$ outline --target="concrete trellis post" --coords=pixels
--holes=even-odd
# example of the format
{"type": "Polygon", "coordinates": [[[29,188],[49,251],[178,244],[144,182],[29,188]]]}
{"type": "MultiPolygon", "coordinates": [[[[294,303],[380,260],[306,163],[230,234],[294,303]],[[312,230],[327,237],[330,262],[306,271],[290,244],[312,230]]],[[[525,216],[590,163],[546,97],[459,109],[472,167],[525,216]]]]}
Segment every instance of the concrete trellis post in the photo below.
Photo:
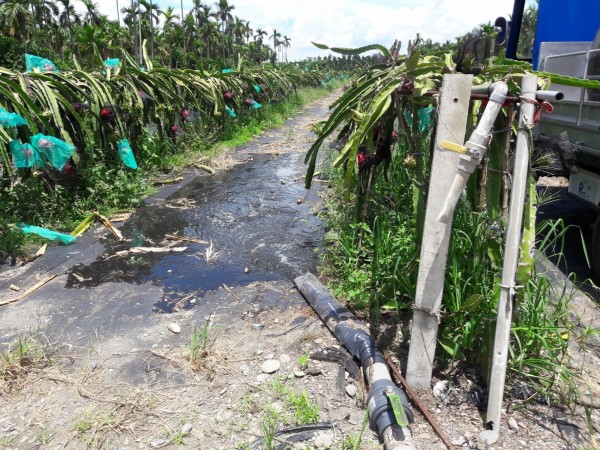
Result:
{"type": "Polygon", "coordinates": [[[537,76],[526,76],[522,78],[521,91],[521,97],[525,99],[521,104],[518,127],[508,223],[505,239],[505,248],[497,319],[489,387],[489,394],[486,422],[489,428],[480,434],[489,446],[498,440],[508,355],[515,284],[515,278],[519,257],[519,251],[521,240],[521,232],[529,166],[529,150],[530,129],[533,125],[534,104],[537,90],[537,76]]]}
{"type": "Polygon", "coordinates": [[[440,145],[442,141],[460,142],[464,141],[472,81],[472,75],[448,74],[444,76],[440,101],[435,145],[427,203],[419,269],[407,370],[407,381],[415,388],[430,387],[432,368],[436,345],[438,326],[438,315],[441,305],[445,270],[452,220],[442,224],[437,218],[443,205],[459,164],[460,154],[443,149],[440,145]]]}

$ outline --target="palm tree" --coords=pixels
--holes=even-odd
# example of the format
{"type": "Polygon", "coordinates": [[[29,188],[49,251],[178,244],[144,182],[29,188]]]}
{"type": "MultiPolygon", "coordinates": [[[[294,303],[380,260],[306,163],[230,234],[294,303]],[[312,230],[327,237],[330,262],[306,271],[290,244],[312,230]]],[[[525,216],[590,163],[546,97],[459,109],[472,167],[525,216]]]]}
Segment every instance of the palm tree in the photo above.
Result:
{"type": "Polygon", "coordinates": [[[102,54],[108,45],[108,39],[106,33],[99,27],[86,24],[80,29],[75,37],[75,41],[79,47],[82,55],[84,55],[87,65],[92,66],[97,65],[100,61],[97,60],[97,54],[102,54]]]}
{"type": "Polygon", "coordinates": [[[232,25],[232,33],[235,39],[235,43],[239,44],[243,42],[245,30],[245,21],[239,17],[235,16],[232,25]]]}
{"type": "MultiPolygon", "coordinates": [[[[211,6],[198,2],[195,12],[196,24],[196,31],[199,38],[202,33],[202,30],[210,24],[210,18],[217,18],[217,13],[212,10],[211,6]]],[[[202,52],[200,52],[200,56],[202,59],[202,52]]]]}
{"type": "Polygon", "coordinates": [[[275,29],[273,29],[273,33],[271,36],[271,37],[273,40],[274,44],[274,48],[276,56],[277,59],[277,49],[279,44],[279,40],[278,40],[281,36],[281,34],[275,29]]]}
{"type": "Polygon", "coordinates": [[[193,7],[191,11],[195,17],[197,29],[201,28],[204,22],[205,16],[206,9],[210,10],[210,6],[205,5],[201,0],[193,0],[193,7]]]}
{"type": "Polygon", "coordinates": [[[226,23],[233,21],[233,17],[231,13],[235,8],[235,6],[229,5],[227,0],[220,0],[215,4],[218,9],[217,14],[221,21],[221,33],[225,34],[226,23]]]}
{"type": "Polygon", "coordinates": [[[116,0],[117,16],[117,23],[120,27],[121,24],[120,13],[119,3],[119,0],[116,0]]]}
{"type": "Polygon", "coordinates": [[[150,37],[149,41],[150,45],[150,59],[154,58],[154,24],[158,25],[159,21],[159,15],[161,12],[160,7],[151,0],[139,0],[139,4],[141,4],[145,9],[146,20],[148,21],[150,29],[150,37]]]}
{"type": "Polygon", "coordinates": [[[250,22],[249,21],[245,21],[244,25],[244,29],[243,33],[246,40],[246,44],[249,44],[250,42],[250,38],[252,35],[253,30],[252,29],[250,26],[250,22]]]}
{"type": "MultiPolygon", "coordinates": [[[[231,43],[229,38],[231,37],[229,32],[226,33],[226,25],[232,21],[233,21],[233,17],[231,13],[236,7],[232,5],[229,5],[227,0],[220,0],[215,4],[218,8],[217,13],[221,21],[221,31],[223,35],[225,42],[227,43],[231,43]]],[[[226,59],[225,51],[228,47],[226,43],[223,48],[223,58],[226,59]]]]}
{"type": "Polygon", "coordinates": [[[73,37],[73,24],[81,24],[81,20],[75,9],[73,5],[72,0],[59,0],[63,8],[59,15],[59,23],[62,27],[66,27],[68,32],[68,36],[72,52],[77,54],[77,49],[74,44],[73,37]]]}
{"type": "Polygon", "coordinates": [[[53,24],[55,20],[55,16],[58,16],[59,12],[58,6],[54,3],[50,1],[46,0],[32,0],[31,3],[32,9],[34,12],[34,20],[37,26],[41,28],[46,28],[53,24]]]}
{"type": "Polygon", "coordinates": [[[120,10],[123,16],[123,21],[125,25],[129,28],[131,37],[131,43],[134,55],[139,64],[141,64],[141,57],[139,36],[137,31],[139,28],[139,19],[138,15],[139,9],[134,0],[131,0],[130,7],[124,7],[120,10]]]}
{"type": "Polygon", "coordinates": [[[257,62],[260,63],[262,62],[262,49],[263,37],[268,35],[268,33],[262,29],[258,27],[255,31],[255,34],[254,39],[256,40],[258,49],[258,55],[257,62]]]}
{"type": "Polygon", "coordinates": [[[196,24],[194,16],[190,11],[184,18],[182,24],[184,32],[184,36],[187,49],[193,49],[194,34],[196,24]]]}
{"type": "Polygon", "coordinates": [[[163,33],[168,34],[171,29],[174,25],[174,21],[179,19],[180,17],[179,15],[174,12],[174,8],[170,6],[165,10],[162,10],[161,13],[163,15],[164,19],[163,29],[163,33]]]}
{"type": "MultiPolygon", "coordinates": [[[[184,58],[185,58],[185,54],[187,53],[187,49],[185,37],[185,29],[183,26],[183,22],[185,17],[184,15],[183,4],[183,0],[180,0],[180,4],[182,23],[182,28],[181,28],[183,35],[182,33],[183,40],[182,38],[183,44],[184,58]]],[[[185,59],[184,59],[184,63],[185,63],[185,59]]]]}
{"type": "Polygon", "coordinates": [[[81,0],[84,5],[86,9],[85,17],[87,25],[91,25],[97,23],[99,14],[98,6],[99,5],[92,0],[81,0]]]}
{"type": "Polygon", "coordinates": [[[219,25],[215,22],[210,22],[205,22],[205,23],[200,31],[200,37],[206,45],[206,54],[209,59],[211,56],[211,50],[215,47],[213,46],[218,46],[220,39],[223,35],[219,32],[219,25]]]}
{"type": "Polygon", "coordinates": [[[287,62],[287,48],[291,47],[290,46],[291,39],[289,37],[285,36],[283,36],[283,40],[282,43],[285,50],[285,62],[287,62]]]}
{"type": "MultiPolygon", "coordinates": [[[[180,18],[178,14],[174,13],[174,7],[169,7],[161,12],[164,18],[163,31],[162,35],[165,40],[167,47],[166,55],[170,55],[170,49],[172,48],[173,40],[173,34],[175,26],[174,21],[180,18]]],[[[171,65],[171,59],[168,64],[171,65]]],[[[163,54],[164,57],[164,51],[163,54]]]]}
{"type": "Polygon", "coordinates": [[[27,44],[29,32],[28,28],[32,25],[33,21],[32,15],[28,8],[28,3],[17,0],[6,0],[4,3],[0,4],[0,23],[4,28],[9,36],[16,37],[18,41],[22,42],[25,47],[25,52],[27,52],[27,44]]]}

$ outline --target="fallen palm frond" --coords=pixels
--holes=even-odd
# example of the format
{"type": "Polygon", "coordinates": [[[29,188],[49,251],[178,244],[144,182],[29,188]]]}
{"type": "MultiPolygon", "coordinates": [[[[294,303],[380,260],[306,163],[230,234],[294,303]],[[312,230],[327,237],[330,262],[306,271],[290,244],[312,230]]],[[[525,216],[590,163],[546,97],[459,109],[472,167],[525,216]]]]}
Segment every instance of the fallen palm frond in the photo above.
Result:
{"type": "Polygon", "coordinates": [[[209,242],[203,240],[181,236],[166,234],[166,239],[169,240],[179,241],[190,242],[201,244],[209,244],[209,242]]]}
{"type": "Polygon", "coordinates": [[[180,176],[172,179],[168,179],[158,180],[153,183],[154,186],[158,186],[168,184],[173,184],[178,182],[183,181],[183,177],[180,176]]]}
{"type": "Polygon", "coordinates": [[[185,251],[188,247],[134,247],[127,250],[117,251],[114,256],[125,256],[129,254],[159,253],[181,252],[185,251]]]}
{"type": "Polygon", "coordinates": [[[22,294],[14,298],[6,300],[0,301],[0,306],[2,306],[19,301],[23,299],[38,289],[46,284],[57,276],[59,274],[55,274],[44,278],[36,283],[35,285],[30,288],[22,294]]]}
{"type": "Polygon", "coordinates": [[[96,212],[94,214],[113,234],[119,241],[123,241],[123,237],[121,233],[117,228],[113,226],[109,219],[108,219],[102,215],[96,212]]]}
{"type": "Polygon", "coordinates": [[[71,236],[77,237],[84,233],[92,224],[96,218],[96,217],[95,213],[92,213],[85,218],[70,234],[71,234],[71,236]]]}
{"type": "Polygon", "coordinates": [[[197,163],[193,163],[194,167],[198,168],[207,172],[211,174],[211,175],[215,174],[215,170],[212,168],[202,164],[197,163]]]}

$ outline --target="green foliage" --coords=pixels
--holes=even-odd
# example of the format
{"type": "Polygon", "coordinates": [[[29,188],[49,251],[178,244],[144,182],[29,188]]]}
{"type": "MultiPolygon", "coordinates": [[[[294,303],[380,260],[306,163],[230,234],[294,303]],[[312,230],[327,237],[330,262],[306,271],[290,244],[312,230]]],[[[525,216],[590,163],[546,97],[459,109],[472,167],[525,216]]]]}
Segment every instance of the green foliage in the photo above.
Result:
{"type": "MultiPolygon", "coordinates": [[[[389,172],[389,181],[380,178],[375,181],[369,214],[364,222],[357,222],[353,195],[345,201],[341,167],[332,173],[333,185],[326,198],[328,208],[327,221],[328,230],[322,255],[322,273],[329,278],[332,291],[356,309],[371,310],[371,317],[377,321],[381,309],[409,309],[414,299],[418,266],[418,251],[415,240],[416,220],[410,188],[414,175],[413,167],[404,163],[408,149],[400,145],[389,172]]],[[[452,367],[452,361],[478,362],[485,370],[490,355],[497,309],[502,258],[504,224],[501,218],[492,219],[487,212],[474,210],[466,198],[460,201],[455,212],[448,256],[439,339],[440,346],[437,355],[443,363],[452,367]]],[[[512,379],[527,380],[546,396],[557,384],[572,386],[573,373],[567,368],[566,359],[570,324],[567,313],[568,296],[563,292],[552,293],[548,281],[541,275],[533,272],[520,293],[513,324],[509,368],[512,379]]],[[[545,224],[551,231],[545,241],[538,243],[538,248],[559,244],[564,230],[555,224],[545,224]]],[[[566,389],[566,394],[574,395],[572,389],[566,389]]]]}
{"type": "Polygon", "coordinates": [[[332,281],[334,292],[347,300],[356,308],[364,308],[370,305],[374,313],[381,308],[400,310],[407,307],[414,297],[414,289],[416,281],[415,246],[414,233],[415,227],[412,203],[412,193],[406,187],[411,185],[413,172],[402,165],[404,155],[400,151],[391,166],[388,183],[381,177],[375,184],[370,219],[371,225],[364,223],[356,223],[356,213],[352,198],[348,201],[344,199],[344,190],[341,182],[344,173],[338,168],[335,176],[338,182],[328,194],[326,201],[329,208],[327,219],[328,231],[325,237],[325,247],[322,256],[323,269],[327,275],[334,276],[332,281]]]}
{"type": "Polygon", "coordinates": [[[25,236],[20,229],[15,226],[4,221],[0,221],[0,261],[9,256],[19,255],[24,244],[25,240],[25,236]]]}
{"type": "MultiPolygon", "coordinates": [[[[104,213],[138,206],[141,198],[150,191],[148,180],[156,171],[178,167],[210,157],[226,146],[236,146],[246,142],[265,129],[280,124],[305,102],[325,93],[326,89],[302,88],[317,84],[320,77],[316,72],[306,72],[290,67],[280,68],[246,68],[227,74],[157,67],[148,71],[141,70],[126,52],[122,51],[122,67],[115,72],[101,73],[78,70],[55,73],[30,73],[26,78],[22,73],[0,68],[0,105],[23,116],[30,125],[16,129],[0,130],[0,181],[4,187],[0,192],[0,213],[6,223],[24,222],[55,229],[69,230],[93,211],[104,213]],[[41,172],[29,169],[15,170],[4,147],[15,137],[25,142],[41,129],[75,145],[77,149],[71,165],[77,173],[59,172],[50,167],[41,172]],[[132,171],[124,166],[117,152],[117,142],[127,138],[140,168],[132,171]],[[223,114],[225,104],[223,92],[232,88],[238,112],[236,121],[223,114]],[[253,95],[264,105],[260,110],[246,108],[242,100],[253,95]],[[185,108],[194,112],[194,120],[188,123],[179,114],[185,108]],[[110,119],[101,119],[99,111],[108,106],[112,109],[110,119]],[[184,132],[177,135],[168,134],[174,123],[184,132]],[[88,107],[76,110],[73,106],[82,102],[88,107]],[[252,88],[254,84],[262,86],[259,94],[252,88]],[[152,100],[144,100],[140,92],[147,94],[152,100]]],[[[4,233],[0,236],[4,252],[14,255],[21,244],[4,233]]]]}

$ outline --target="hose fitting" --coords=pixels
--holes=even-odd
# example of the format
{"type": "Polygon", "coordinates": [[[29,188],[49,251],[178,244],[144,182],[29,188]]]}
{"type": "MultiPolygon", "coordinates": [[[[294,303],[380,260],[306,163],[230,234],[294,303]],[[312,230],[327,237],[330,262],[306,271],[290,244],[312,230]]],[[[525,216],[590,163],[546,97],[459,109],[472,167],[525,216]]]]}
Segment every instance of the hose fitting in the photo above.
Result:
{"type": "Polygon", "coordinates": [[[374,382],[371,389],[371,392],[367,400],[367,407],[369,418],[370,427],[373,431],[377,431],[378,435],[382,437],[384,430],[397,423],[395,417],[393,409],[388,397],[391,393],[397,395],[400,399],[403,408],[409,423],[414,421],[413,415],[410,409],[407,397],[404,392],[400,389],[390,380],[382,379],[374,382]]]}

